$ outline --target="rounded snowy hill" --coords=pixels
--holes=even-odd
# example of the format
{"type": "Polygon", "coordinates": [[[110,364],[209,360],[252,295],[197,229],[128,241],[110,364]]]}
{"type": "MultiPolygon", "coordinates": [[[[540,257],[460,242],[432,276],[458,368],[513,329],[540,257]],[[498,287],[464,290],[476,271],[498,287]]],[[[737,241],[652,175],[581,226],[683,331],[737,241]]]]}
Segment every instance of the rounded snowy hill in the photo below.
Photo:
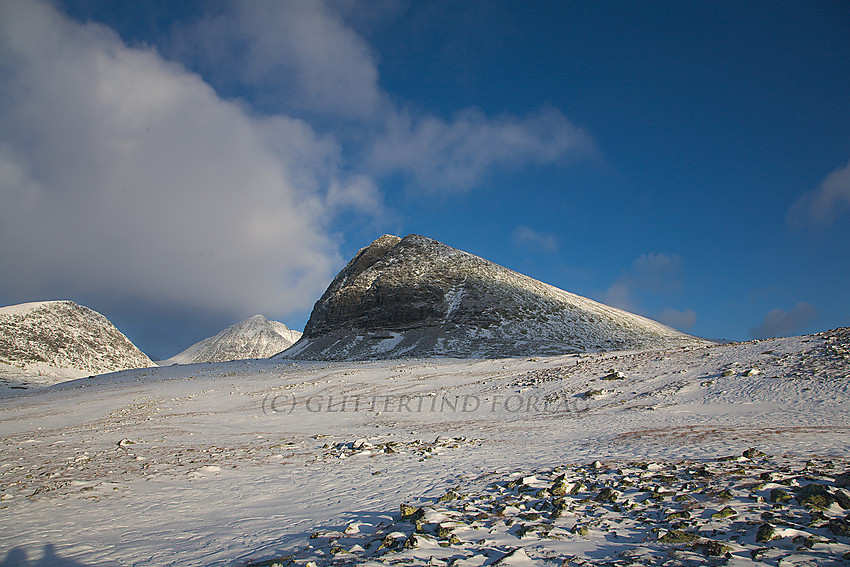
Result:
{"type": "Polygon", "coordinates": [[[105,317],[96,311],[67,300],[26,303],[0,308],[0,373],[24,377],[75,378],[129,369],[155,366],[151,360],[143,353],[105,317]]]}
{"type": "Polygon", "coordinates": [[[231,326],[214,336],[201,341],[169,359],[160,363],[161,365],[212,362],[224,362],[233,360],[267,358],[292,346],[301,336],[301,332],[290,330],[284,323],[268,320],[265,316],[257,314],[246,320],[231,326]]]}
{"type": "Polygon", "coordinates": [[[655,321],[572,294],[429,238],[414,234],[402,238],[385,234],[360,251],[335,278],[316,304],[301,339],[279,357],[306,360],[357,360],[439,356],[485,358],[563,354],[591,351],[624,350],[710,344],[705,340],[687,335],[655,321]]]}

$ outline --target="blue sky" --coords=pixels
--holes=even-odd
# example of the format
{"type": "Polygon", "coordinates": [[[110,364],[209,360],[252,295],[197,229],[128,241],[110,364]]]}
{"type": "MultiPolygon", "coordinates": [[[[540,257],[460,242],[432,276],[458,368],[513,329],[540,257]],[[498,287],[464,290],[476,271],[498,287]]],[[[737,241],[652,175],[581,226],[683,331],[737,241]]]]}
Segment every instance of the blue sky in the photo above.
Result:
{"type": "Polygon", "coordinates": [[[850,6],[845,2],[367,2],[363,1],[123,2],[92,0],[50,3],[3,0],[0,14],[0,304],[71,298],[102,312],[153,358],[164,358],[257,312],[302,329],[314,302],[347,259],[382,233],[421,233],[559,287],[663,321],[695,335],[736,340],[811,332],[850,324],[850,6]]]}

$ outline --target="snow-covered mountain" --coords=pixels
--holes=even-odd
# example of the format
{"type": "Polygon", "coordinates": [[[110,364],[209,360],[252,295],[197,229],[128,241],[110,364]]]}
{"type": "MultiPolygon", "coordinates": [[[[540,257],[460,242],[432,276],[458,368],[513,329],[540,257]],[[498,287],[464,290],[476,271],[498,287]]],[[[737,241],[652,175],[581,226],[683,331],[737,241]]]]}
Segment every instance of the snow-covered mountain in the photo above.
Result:
{"type": "Polygon", "coordinates": [[[71,300],[26,303],[0,308],[0,374],[31,377],[62,378],[75,378],[129,369],[155,366],[153,362],[143,353],[104,316],[89,308],[79,305],[71,300]]]}
{"type": "Polygon", "coordinates": [[[850,552],[850,328],[807,336],[687,348],[480,360],[437,359],[323,363],[268,359],[132,370],[25,392],[0,388],[0,565],[267,567],[427,566],[432,567],[809,566],[846,565],[850,552]]]}
{"type": "Polygon", "coordinates": [[[384,235],[359,252],[337,276],[315,306],[300,341],[278,356],[304,360],[357,360],[433,356],[466,357],[496,357],[562,354],[591,351],[636,349],[703,344],[707,342],[643,317],[617,309],[559,289],[426,237],[412,234],[402,238],[384,235]]]}
{"type": "Polygon", "coordinates": [[[301,337],[301,333],[290,329],[283,323],[269,320],[261,314],[253,316],[193,345],[173,357],[160,363],[161,365],[209,362],[224,362],[233,360],[267,358],[289,348],[301,337]]]}

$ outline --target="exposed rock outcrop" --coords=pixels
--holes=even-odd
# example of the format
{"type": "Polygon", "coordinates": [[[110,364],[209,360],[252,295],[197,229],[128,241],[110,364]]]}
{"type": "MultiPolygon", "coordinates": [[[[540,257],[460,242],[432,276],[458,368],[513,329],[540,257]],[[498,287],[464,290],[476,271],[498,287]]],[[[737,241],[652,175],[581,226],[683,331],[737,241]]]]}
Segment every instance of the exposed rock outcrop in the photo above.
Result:
{"type": "Polygon", "coordinates": [[[279,357],[309,360],[358,360],[409,357],[501,357],[560,354],[599,350],[635,349],[708,343],[654,321],[569,293],[423,236],[412,234],[402,238],[384,235],[359,252],[337,276],[315,306],[301,339],[279,357]]]}
{"type": "Polygon", "coordinates": [[[0,372],[19,376],[73,378],[122,370],[155,366],[153,362],[143,353],[104,316],[84,306],[65,300],[28,303],[0,308],[0,372]]]}

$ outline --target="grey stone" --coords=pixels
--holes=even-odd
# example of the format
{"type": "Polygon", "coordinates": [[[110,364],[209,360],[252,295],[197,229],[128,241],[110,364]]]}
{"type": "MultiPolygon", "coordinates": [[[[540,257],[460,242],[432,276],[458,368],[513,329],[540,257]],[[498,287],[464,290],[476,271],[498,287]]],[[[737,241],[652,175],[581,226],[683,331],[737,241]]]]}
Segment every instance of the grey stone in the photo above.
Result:
{"type": "Polygon", "coordinates": [[[850,488],[850,471],[847,471],[836,476],[834,482],[837,487],[844,488],[850,488]]]}
{"type": "Polygon", "coordinates": [[[774,538],[775,530],[771,524],[765,523],[760,526],[757,532],[756,537],[756,543],[765,543],[770,541],[774,538]]]}
{"type": "Polygon", "coordinates": [[[838,536],[846,537],[850,537],[850,521],[840,518],[832,518],[828,523],[828,527],[830,531],[834,534],[838,536]]]}
{"type": "Polygon", "coordinates": [[[796,499],[804,507],[819,509],[827,509],[835,500],[826,487],[822,485],[814,483],[810,483],[801,487],[796,490],[796,499]]]}
{"type": "Polygon", "coordinates": [[[595,498],[595,501],[600,502],[615,502],[619,496],[618,492],[608,487],[601,490],[595,498]]]}

